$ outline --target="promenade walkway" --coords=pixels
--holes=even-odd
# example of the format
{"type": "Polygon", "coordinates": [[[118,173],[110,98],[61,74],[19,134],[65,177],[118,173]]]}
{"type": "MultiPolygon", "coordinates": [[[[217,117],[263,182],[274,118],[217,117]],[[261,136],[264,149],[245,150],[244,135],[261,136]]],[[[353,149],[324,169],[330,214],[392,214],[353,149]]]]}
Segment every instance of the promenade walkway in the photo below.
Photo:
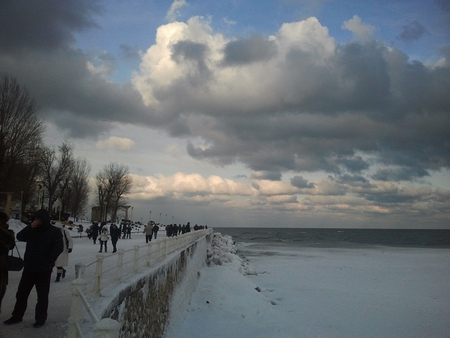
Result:
{"type": "MultiPolygon", "coordinates": [[[[32,326],[34,322],[34,310],[36,302],[36,293],[33,288],[28,301],[28,307],[22,322],[14,325],[4,325],[3,321],[10,318],[15,302],[15,296],[17,288],[22,272],[9,272],[9,284],[2,305],[0,316],[0,338],[58,338],[67,337],[68,325],[68,319],[70,315],[71,301],[71,283],[75,278],[75,272],[74,265],[77,263],[87,263],[93,261],[98,253],[99,248],[99,244],[94,245],[93,242],[86,237],[79,238],[77,232],[72,234],[74,244],[74,248],[69,257],[69,266],[66,267],[67,271],[66,277],[58,283],[54,282],[56,271],[53,272],[49,298],[48,318],[45,325],[39,329],[32,326]]],[[[141,233],[133,233],[131,239],[120,239],[117,245],[118,248],[131,249],[135,245],[141,245],[145,244],[145,236],[141,233]]],[[[17,242],[18,247],[22,256],[24,252],[25,243],[17,242]]],[[[163,230],[158,233],[158,241],[166,237],[163,230]]],[[[109,240],[108,247],[110,253],[112,250],[112,246],[109,240]]]]}

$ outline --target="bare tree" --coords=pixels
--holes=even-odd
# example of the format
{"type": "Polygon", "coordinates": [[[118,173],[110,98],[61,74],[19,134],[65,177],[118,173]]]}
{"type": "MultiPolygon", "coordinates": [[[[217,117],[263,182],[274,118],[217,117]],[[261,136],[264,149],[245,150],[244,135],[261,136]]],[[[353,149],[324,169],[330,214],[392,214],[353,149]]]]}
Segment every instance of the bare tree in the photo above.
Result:
{"type": "Polygon", "coordinates": [[[30,159],[38,146],[42,143],[42,135],[44,131],[44,125],[42,121],[37,118],[37,105],[30,97],[27,90],[19,86],[15,78],[8,75],[2,75],[0,79],[0,186],[2,190],[7,190],[14,191],[17,186],[18,179],[25,179],[18,174],[22,175],[25,163],[30,163],[30,159]],[[17,169],[20,166],[22,170],[17,169]]]}
{"type": "Polygon", "coordinates": [[[96,176],[97,192],[98,201],[101,212],[101,220],[106,218],[105,212],[111,211],[112,220],[115,220],[118,208],[123,205],[124,198],[129,192],[132,186],[132,179],[130,175],[128,166],[115,163],[110,163],[103,168],[96,176]]]}
{"type": "Polygon", "coordinates": [[[63,142],[61,146],[58,147],[58,155],[54,148],[47,147],[43,147],[40,158],[40,174],[42,183],[47,193],[48,203],[48,209],[50,213],[52,213],[53,205],[57,198],[62,197],[61,190],[68,182],[68,176],[70,176],[70,169],[73,163],[73,148],[70,144],[63,142]]]}
{"type": "Polygon", "coordinates": [[[90,188],[88,179],[91,168],[86,159],[84,158],[78,158],[73,162],[73,166],[71,172],[70,178],[70,182],[64,195],[63,201],[66,203],[73,217],[76,217],[82,214],[85,210],[88,204],[90,188]]]}

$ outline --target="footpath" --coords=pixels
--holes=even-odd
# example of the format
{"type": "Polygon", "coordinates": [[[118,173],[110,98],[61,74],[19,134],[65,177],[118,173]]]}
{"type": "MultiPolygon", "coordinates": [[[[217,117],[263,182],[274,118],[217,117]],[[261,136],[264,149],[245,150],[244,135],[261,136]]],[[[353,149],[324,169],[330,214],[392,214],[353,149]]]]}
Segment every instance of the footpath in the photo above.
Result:
{"type": "MultiPolygon", "coordinates": [[[[74,249],[69,258],[69,266],[65,268],[67,269],[66,277],[58,283],[54,282],[56,275],[56,268],[53,272],[50,289],[49,299],[48,318],[44,326],[40,328],[35,328],[32,326],[35,321],[34,316],[36,301],[36,291],[33,289],[28,300],[28,306],[22,322],[14,325],[6,325],[2,323],[11,317],[15,302],[15,296],[22,272],[9,272],[9,283],[2,304],[0,316],[0,338],[60,338],[67,337],[68,327],[68,319],[70,315],[72,293],[71,286],[72,282],[75,278],[75,269],[74,267],[76,263],[89,263],[95,259],[99,249],[99,244],[94,245],[92,241],[86,237],[78,238],[77,234],[73,233],[74,249]]],[[[145,236],[141,233],[132,233],[132,239],[120,239],[116,248],[130,249],[135,245],[141,245],[145,244],[145,236]]],[[[22,257],[25,249],[25,243],[16,242],[22,257]]],[[[158,233],[158,241],[166,237],[163,230],[158,233]]],[[[108,243],[109,251],[112,251],[110,240],[108,243]]]]}

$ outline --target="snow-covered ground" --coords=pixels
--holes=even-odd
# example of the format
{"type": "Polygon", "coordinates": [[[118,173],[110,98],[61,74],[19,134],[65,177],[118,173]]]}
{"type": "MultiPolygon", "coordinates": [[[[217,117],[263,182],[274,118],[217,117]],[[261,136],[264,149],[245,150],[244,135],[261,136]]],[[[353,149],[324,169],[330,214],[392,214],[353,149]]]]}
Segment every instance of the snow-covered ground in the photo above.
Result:
{"type": "MultiPolygon", "coordinates": [[[[0,338],[29,338],[30,334],[34,337],[51,338],[55,337],[59,338],[67,336],[68,319],[70,314],[71,298],[71,283],[75,278],[75,270],[74,265],[77,263],[88,263],[93,261],[99,253],[99,242],[94,246],[93,241],[85,237],[79,237],[79,233],[75,230],[71,230],[71,234],[74,242],[73,252],[69,256],[69,267],[66,267],[67,273],[65,278],[58,283],[53,282],[56,275],[55,268],[52,277],[52,281],[50,291],[48,317],[46,324],[42,328],[36,329],[32,327],[34,320],[34,309],[36,302],[36,295],[35,290],[32,291],[28,302],[28,307],[22,323],[9,326],[4,325],[3,321],[9,318],[13,309],[15,301],[15,295],[19,281],[21,276],[21,272],[9,272],[9,284],[4,298],[0,315],[0,338]]],[[[120,239],[116,247],[127,250],[131,249],[136,245],[145,245],[145,237],[142,232],[143,226],[138,232],[137,228],[132,234],[132,239],[120,239]]],[[[10,228],[17,234],[25,225],[15,220],[8,221],[10,228]]],[[[100,307],[104,306],[108,299],[104,296],[94,303],[95,306],[100,307]]],[[[22,257],[25,249],[25,243],[21,242],[16,242],[22,257]]],[[[160,230],[158,234],[158,240],[166,237],[165,232],[160,230]]],[[[108,255],[113,250],[110,240],[108,243],[108,255]]],[[[120,285],[118,287],[108,290],[108,294],[120,289],[120,285]]],[[[77,222],[77,224],[83,224],[84,228],[88,227],[90,223],[77,222]]],[[[131,276],[127,275],[128,280],[133,280],[138,276],[131,276]]],[[[113,283],[106,278],[103,282],[107,284],[113,283]]],[[[98,316],[101,311],[94,307],[98,316]]],[[[13,254],[17,255],[15,249],[13,254]]],[[[113,280],[115,275],[111,274],[113,280]]],[[[82,236],[87,236],[84,232],[82,236]]]]}
{"type": "Polygon", "coordinates": [[[245,254],[245,260],[233,255],[232,262],[203,268],[198,287],[186,312],[186,320],[174,323],[171,328],[173,338],[206,337],[350,337],[450,337],[450,249],[430,249],[375,247],[344,249],[274,247],[237,244],[239,251],[245,254]]]}
{"type": "MultiPolygon", "coordinates": [[[[418,249],[379,247],[351,249],[297,248],[257,246],[238,243],[237,247],[244,259],[236,255],[231,238],[222,235],[221,245],[215,248],[215,264],[202,268],[199,283],[183,318],[172,318],[168,338],[212,337],[450,337],[450,249],[418,249]]],[[[35,297],[34,290],[29,300],[29,307],[22,323],[11,326],[0,325],[0,338],[21,337],[65,337],[70,308],[71,281],[75,278],[73,263],[93,261],[98,252],[99,246],[73,232],[74,250],[70,257],[71,266],[63,282],[51,284],[48,324],[39,329],[33,329],[35,297]]],[[[10,272],[10,283],[3,303],[0,321],[9,318],[14,302],[14,297],[21,272],[10,272]]],[[[119,240],[118,246],[127,249],[146,243],[142,233],[133,233],[132,239],[119,240]]],[[[10,221],[11,226],[16,232],[21,227],[10,221]]],[[[19,247],[23,255],[24,243],[18,243],[19,247]]],[[[160,231],[158,238],[164,238],[164,231],[160,231]]]]}

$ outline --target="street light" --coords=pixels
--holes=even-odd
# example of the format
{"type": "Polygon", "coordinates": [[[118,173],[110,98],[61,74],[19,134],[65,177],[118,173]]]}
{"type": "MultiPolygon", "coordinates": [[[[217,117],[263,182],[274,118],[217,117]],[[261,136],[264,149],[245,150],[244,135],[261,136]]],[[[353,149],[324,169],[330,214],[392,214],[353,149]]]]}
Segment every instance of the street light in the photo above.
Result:
{"type": "Polygon", "coordinates": [[[107,209],[107,203],[109,202],[105,201],[103,202],[104,206],[104,213],[103,218],[104,218],[103,222],[106,222],[107,221],[107,217],[106,213],[107,209]]]}

